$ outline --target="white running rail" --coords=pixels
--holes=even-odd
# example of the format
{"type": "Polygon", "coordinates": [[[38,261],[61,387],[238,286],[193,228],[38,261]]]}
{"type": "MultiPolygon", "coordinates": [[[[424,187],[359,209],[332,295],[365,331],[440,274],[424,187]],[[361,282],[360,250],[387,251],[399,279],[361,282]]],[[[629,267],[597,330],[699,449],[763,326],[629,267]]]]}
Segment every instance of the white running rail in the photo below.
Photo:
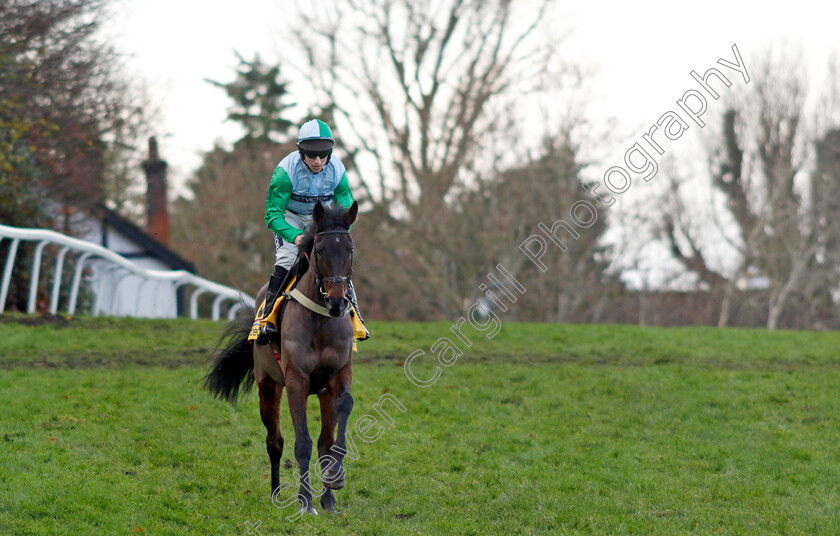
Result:
{"type": "MultiPolygon", "coordinates": [[[[189,317],[195,320],[199,316],[198,297],[206,293],[216,296],[212,301],[211,318],[216,321],[220,320],[222,302],[234,300],[226,315],[232,320],[243,302],[253,304],[254,298],[236,289],[224,286],[202,278],[185,270],[169,271],[143,268],[116,253],[96,244],[70,237],[50,230],[18,228],[0,225],[0,242],[7,239],[11,242],[5,261],[0,284],[0,315],[4,312],[18,248],[21,241],[37,241],[32,261],[30,285],[27,306],[27,313],[35,313],[43,253],[48,244],[58,244],[61,248],[55,258],[55,270],[51,289],[49,310],[53,315],[57,313],[64,261],[68,251],[78,252],[67,310],[68,315],[75,314],[84,267],[92,267],[95,263],[103,265],[98,272],[98,281],[94,282],[95,302],[92,314],[116,314],[121,283],[128,276],[139,277],[142,282],[136,286],[134,311],[139,312],[141,299],[149,293],[147,282],[162,285],[174,296],[179,288],[189,285],[194,287],[190,297],[189,317]]],[[[136,314],[124,314],[128,316],[140,316],[136,314]]]]}

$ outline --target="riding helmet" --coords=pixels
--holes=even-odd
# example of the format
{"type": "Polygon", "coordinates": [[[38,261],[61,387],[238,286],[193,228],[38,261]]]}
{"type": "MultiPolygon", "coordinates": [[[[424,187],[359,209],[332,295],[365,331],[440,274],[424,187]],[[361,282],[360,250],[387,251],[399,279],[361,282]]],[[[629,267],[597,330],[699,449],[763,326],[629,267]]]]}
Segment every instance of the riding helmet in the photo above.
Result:
{"type": "Polygon", "coordinates": [[[299,132],[297,145],[300,149],[312,151],[324,151],[332,149],[335,145],[335,141],[331,130],[327,123],[317,119],[312,119],[301,126],[299,132]]]}

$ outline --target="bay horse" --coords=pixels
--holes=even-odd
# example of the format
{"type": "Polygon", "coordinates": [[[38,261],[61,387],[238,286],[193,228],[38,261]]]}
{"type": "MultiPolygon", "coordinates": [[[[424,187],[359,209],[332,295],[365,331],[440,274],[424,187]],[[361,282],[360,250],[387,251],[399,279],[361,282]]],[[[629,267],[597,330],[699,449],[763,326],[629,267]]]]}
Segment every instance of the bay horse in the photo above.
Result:
{"type": "Polygon", "coordinates": [[[276,501],[280,490],[279,471],[284,442],[279,426],[281,398],[285,386],[295,436],[294,451],[300,474],[298,499],[301,504],[300,513],[318,514],[312,503],[312,489],[309,484],[309,464],[313,447],[307,423],[306,405],[309,395],[316,394],[320,400],[321,432],[317,443],[323,488],[320,502],[324,511],[335,512],[334,490],[341,489],[345,483],[343,460],[346,451],[345,432],[354,401],[351,395],[353,333],[346,294],[352,270],[353,244],[349,229],[357,218],[358,206],[355,201],[348,210],[324,206],[318,203],[314,206],[312,223],[305,232],[299,255],[298,280],[296,288],[307,298],[322,308],[320,314],[310,310],[299,301],[288,298],[280,325],[281,343],[253,344],[247,339],[254,320],[254,310],[259,308],[265,296],[267,285],[257,294],[254,309],[244,306],[227,328],[213,356],[212,370],[204,377],[204,387],[216,397],[236,404],[239,397],[258,384],[261,419],[267,431],[266,446],[271,468],[272,503],[279,507],[276,501]]]}

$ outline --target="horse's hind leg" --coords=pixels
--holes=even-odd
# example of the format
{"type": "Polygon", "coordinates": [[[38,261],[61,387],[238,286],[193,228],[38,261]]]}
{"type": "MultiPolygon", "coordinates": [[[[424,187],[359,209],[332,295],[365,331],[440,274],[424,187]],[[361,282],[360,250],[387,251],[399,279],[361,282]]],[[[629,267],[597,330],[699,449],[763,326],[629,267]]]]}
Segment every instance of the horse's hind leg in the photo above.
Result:
{"type": "Polygon", "coordinates": [[[279,428],[280,407],[283,390],[283,386],[267,375],[259,381],[260,405],[260,414],[264,425],[267,431],[266,442],[266,447],[271,467],[271,487],[272,495],[279,487],[279,471],[284,441],[279,428]]]}

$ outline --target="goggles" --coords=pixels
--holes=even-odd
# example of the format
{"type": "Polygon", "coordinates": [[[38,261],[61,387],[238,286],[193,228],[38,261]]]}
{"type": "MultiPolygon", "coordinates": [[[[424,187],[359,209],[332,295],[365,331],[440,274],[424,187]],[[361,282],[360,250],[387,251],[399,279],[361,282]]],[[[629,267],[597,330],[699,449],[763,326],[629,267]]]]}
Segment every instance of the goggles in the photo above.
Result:
{"type": "Polygon", "coordinates": [[[312,151],[303,149],[302,151],[305,157],[312,159],[320,158],[324,159],[331,155],[332,150],[331,149],[319,151],[312,151]]]}

